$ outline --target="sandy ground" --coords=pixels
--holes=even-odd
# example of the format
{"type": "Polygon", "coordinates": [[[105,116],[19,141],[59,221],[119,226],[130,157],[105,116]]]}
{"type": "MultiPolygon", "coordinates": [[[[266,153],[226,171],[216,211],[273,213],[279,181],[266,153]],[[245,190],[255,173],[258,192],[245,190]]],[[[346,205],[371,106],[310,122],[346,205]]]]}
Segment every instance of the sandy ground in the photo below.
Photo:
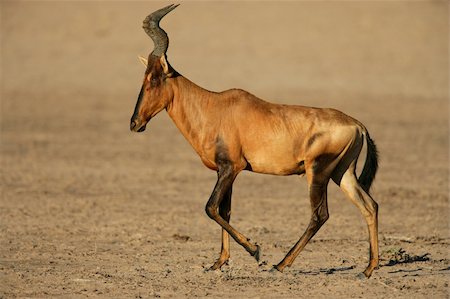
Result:
{"type": "Polygon", "coordinates": [[[0,238],[0,298],[23,297],[210,297],[399,298],[449,298],[449,198],[448,5],[446,1],[416,2],[399,1],[249,2],[185,2],[161,23],[170,35],[169,61],[179,72],[205,88],[218,91],[238,86],[273,102],[338,108],[365,123],[379,147],[382,164],[372,192],[380,207],[380,234],[381,266],[368,281],[355,278],[368,263],[368,236],[362,216],[335,185],[329,185],[330,218],[290,268],[280,275],[266,271],[281,259],[306,228],[310,215],[305,179],[241,173],[235,184],[231,223],[262,246],[262,266],[232,241],[232,261],[220,271],[204,272],[217,257],[220,249],[220,228],[207,217],[203,210],[217,176],[205,167],[163,111],[142,134],[129,133],[129,123],[144,71],[135,56],[148,54],[153,44],[140,27],[144,16],[167,3],[155,2],[33,2],[1,1],[1,163],[0,238]]]}

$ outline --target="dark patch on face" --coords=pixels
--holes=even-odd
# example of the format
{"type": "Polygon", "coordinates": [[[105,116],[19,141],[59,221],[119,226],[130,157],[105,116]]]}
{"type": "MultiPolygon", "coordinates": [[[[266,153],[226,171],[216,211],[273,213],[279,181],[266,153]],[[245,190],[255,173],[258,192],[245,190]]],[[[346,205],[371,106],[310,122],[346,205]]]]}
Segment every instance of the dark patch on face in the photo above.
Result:
{"type": "Polygon", "coordinates": [[[324,134],[322,133],[318,132],[320,133],[316,133],[311,136],[307,143],[306,149],[307,147],[307,149],[311,148],[311,147],[315,142],[316,141],[324,134]]]}
{"type": "Polygon", "coordinates": [[[336,159],[337,155],[335,154],[322,154],[315,159],[313,163],[313,172],[314,174],[318,174],[322,173],[325,169],[327,169],[330,164],[336,159]]]}
{"type": "Polygon", "coordinates": [[[144,86],[142,86],[140,92],[138,96],[137,102],[135,106],[134,112],[132,116],[131,121],[132,123],[138,116],[139,108],[141,104],[143,96],[144,90],[144,86]]]}

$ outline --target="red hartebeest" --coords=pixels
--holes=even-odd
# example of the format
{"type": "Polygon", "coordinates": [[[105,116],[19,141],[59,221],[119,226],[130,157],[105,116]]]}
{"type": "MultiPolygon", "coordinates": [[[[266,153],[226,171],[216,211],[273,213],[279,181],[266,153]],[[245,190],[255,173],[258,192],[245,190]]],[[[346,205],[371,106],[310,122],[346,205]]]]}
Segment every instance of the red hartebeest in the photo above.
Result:
{"type": "Polygon", "coordinates": [[[154,49],[147,59],[141,58],[146,65],[144,80],[130,124],[130,130],[137,132],[144,131],[149,120],[165,108],[178,128],[199,155],[203,163],[218,174],[218,180],[206,205],[206,214],[222,227],[222,247],[220,256],[210,269],[219,269],[229,258],[229,235],[259,261],[260,248],[230,225],[232,185],[237,175],[244,170],[260,173],[278,175],[306,174],[312,211],[310,222],[305,232],[281,262],[273,267],[280,271],[289,266],[328,218],[327,197],[327,185],[331,178],[360,210],[368,225],[370,245],[370,261],[364,273],[368,278],[379,263],[377,205],[368,192],[377,172],[377,150],[366,128],[358,121],[336,110],[274,104],[264,101],[245,91],[234,89],[218,93],[208,91],[196,85],[175,71],[167,60],[168,36],[159,26],[159,20],[177,6],[171,5],[151,13],[144,21],[143,27],[154,43],[154,49]],[[356,164],[365,139],[367,146],[367,157],[361,176],[357,178],[355,172],[356,164]]]}

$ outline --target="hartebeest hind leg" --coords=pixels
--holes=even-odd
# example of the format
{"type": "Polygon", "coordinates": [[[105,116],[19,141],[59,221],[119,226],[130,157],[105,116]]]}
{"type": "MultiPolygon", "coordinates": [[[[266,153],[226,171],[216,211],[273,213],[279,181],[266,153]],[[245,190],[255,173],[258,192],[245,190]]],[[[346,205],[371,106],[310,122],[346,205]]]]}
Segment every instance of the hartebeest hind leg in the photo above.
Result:
{"type": "MultiPolygon", "coordinates": [[[[216,270],[221,268],[228,260],[230,256],[230,244],[229,233],[222,227],[222,244],[220,257],[218,259],[210,269],[211,270],[216,270]]],[[[219,214],[223,219],[229,223],[231,214],[231,205],[232,187],[226,193],[222,201],[219,206],[219,214]]]]}
{"type": "Polygon", "coordinates": [[[355,175],[355,163],[352,163],[348,170],[344,174],[340,183],[340,187],[351,201],[358,207],[365,219],[368,227],[370,244],[370,259],[369,264],[363,273],[366,277],[370,277],[374,269],[377,268],[379,260],[378,235],[378,204],[373,199],[360,185],[355,175]]]}
{"type": "Polygon", "coordinates": [[[227,193],[230,192],[230,196],[233,182],[237,174],[233,169],[233,166],[228,162],[220,161],[218,172],[218,180],[210,197],[206,206],[206,212],[209,217],[215,221],[227,232],[231,235],[236,242],[242,246],[259,262],[259,245],[249,243],[249,239],[232,227],[228,222],[217,210],[225,198],[227,193]]]}
{"type": "MultiPolygon", "coordinates": [[[[329,217],[327,203],[327,187],[329,178],[325,177],[320,179],[312,175],[308,176],[308,181],[312,214],[310,222],[305,232],[298,241],[287,254],[283,260],[277,265],[275,267],[278,271],[282,272],[286,266],[290,267],[296,258],[310,240],[327,220],[329,217]]],[[[311,169],[310,173],[312,173],[311,169]]]]}

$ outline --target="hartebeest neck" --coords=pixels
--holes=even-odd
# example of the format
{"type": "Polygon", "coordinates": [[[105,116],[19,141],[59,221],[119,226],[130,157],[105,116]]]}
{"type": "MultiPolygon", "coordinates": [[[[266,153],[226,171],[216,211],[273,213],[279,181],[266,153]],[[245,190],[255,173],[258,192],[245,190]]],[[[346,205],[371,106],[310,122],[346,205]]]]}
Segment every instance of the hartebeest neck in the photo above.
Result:
{"type": "Polygon", "coordinates": [[[199,132],[204,132],[207,125],[206,114],[209,104],[212,99],[218,93],[211,92],[202,88],[180,75],[172,79],[173,93],[173,99],[166,108],[169,115],[183,135],[199,154],[199,146],[202,141],[202,136],[200,136],[199,132]]]}

